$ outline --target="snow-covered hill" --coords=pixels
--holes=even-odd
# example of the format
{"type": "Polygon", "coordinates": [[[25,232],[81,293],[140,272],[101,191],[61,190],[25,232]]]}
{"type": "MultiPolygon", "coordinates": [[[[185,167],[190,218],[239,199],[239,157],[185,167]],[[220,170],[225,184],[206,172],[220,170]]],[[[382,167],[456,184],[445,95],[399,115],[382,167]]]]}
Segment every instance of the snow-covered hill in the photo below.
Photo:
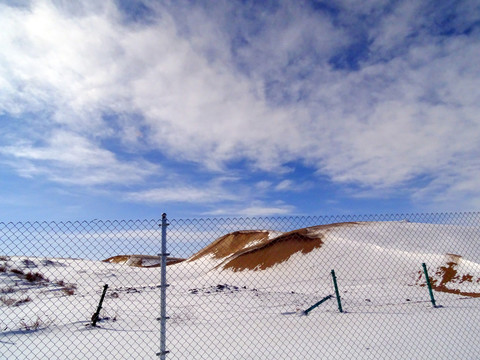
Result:
{"type": "Polygon", "coordinates": [[[421,264],[427,263],[433,287],[439,291],[467,294],[471,296],[480,296],[480,264],[464,259],[461,254],[477,259],[478,249],[473,249],[453,235],[458,229],[442,225],[423,225],[395,222],[397,223],[346,223],[317,226],[283,233],[269,231],[237,232],[223,236],[190,258],[181,268],[187,268],[199,264],[208,277],[245,279],[249,284],[255,286],[255,281],[268,282],[270,287],[280,285],[288,289],[288,284],[293,284],[292,291],[300,284],[324,278],[333,268],[340,277],[345,276],[349,278],[354,274],[356,284],[370,282],[380,276],[402,284],[426,286],[421,264]],[[448,236],[448,232],[453,233],[446,244],[439,244],[432,229],[441,230],[444,236],[448,236]]]}
{"type": "MultiPolygon", "coordinates": [[[[253,230],[237,231],[220,237],[185,261],[168,266],[168,340],[169,359],[315,359],[323,357],[338,359],[360,359],[475,358],[480,351],[477,339],[480,334],[480,282],[479,247],[474,240],[480,238],[479,229],[403,222],[373,222],[322,225],[283,233],[272,230],[253,230]],[[295,315],[328,295],[334,295],[331,270],[335,270],[344,313],[338,312],[338,304],[334,296],[304,317],[295,315]],[[432,308],[421,263],[426,263],[435,290],[434,294],[439,308],[432,308]],[[438,233],[447,241],[440,242],[438,233]]],[[[120,263],[70,259],[33,258],[6,256],[0,258],[0,270],[2,306],[0,342],[0,358],[90,358],[109,359],[154,358],[158,348],[158,329],[160,268],[139,265],[137,256],[125,257],[120,263]],[[90,318],[96,309],[104,283],[109,285],[98,328],[89,327],[90,318]]],[[[141,256],[149,266],[159,258],[141,256]]]]}

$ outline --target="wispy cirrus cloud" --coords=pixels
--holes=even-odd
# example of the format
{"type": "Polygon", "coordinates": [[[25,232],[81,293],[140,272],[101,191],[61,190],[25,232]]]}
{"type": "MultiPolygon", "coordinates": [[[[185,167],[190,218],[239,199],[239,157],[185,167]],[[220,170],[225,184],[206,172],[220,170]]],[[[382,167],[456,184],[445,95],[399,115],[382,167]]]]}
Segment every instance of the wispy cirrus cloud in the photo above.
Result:
{"type": "Polygon", "coordinates": [[[275,191],[285,192],[289,191],[294,192],[301,192],[307,190],[313,186],[313,183],[309,181],[304,182],[300,182],[289,179],[285,179],[276,184],[274,188],[275,191]]]}
{"type": "Polygon", "coordinates": [[[124,196],[125,200],[143,203],[157,203],[159,204],[172,202],[185,203],[201,203],[205,204],[216,203],[226,201],[232,201],[239,200],[239,195],[235,194],[220,186],[210,184],[203,186],[196,186],[180,185],[172,186],[165,183],[165,186],[152,189],[144,190],[128,193],[124,196]]]}
{"type": "MultiPolygon", "coordinates": [[[[240,4],[229,2],[135,2],[137,9],[127,15],[115,1],[96,2],[85,0],[78,4],[35,0],[22,7],[0,4],[0,22],[5,30],[0,33],[0,113],[12,124],[0,135],[2,160],[23,176],[44,176],[52,181],[82,185],[141,184],[168,165],[175,172],[173,163],[192,163],[211,176],[240,170],[231,164],[242,163],[242,171],[285,174],[293,163],[304,163],[335,184],[358,186],[374,196],[401,188],[414,199],[430,197],[439,199],[479,199],[473,174],[480,175],[478,134],[480,64],[476,61],[480,48],[477,6],[466,2],[440,6],[433,2],[400,1],[366,1],[361,6],[351,1],[332,1],[324,4],[311,1],[287,1],[276,4],[240,4]],[[116,141],[115,149],[105,144],[116,141]]],[[[162,193],[156,188],[157,178],[150,189],[127,192],[131,201],[184,201],[194,203],[218,201],[240,201],[228,187],[201,190],[195,185],[174,187],[162,193]]],[[[298,187],[291,180],[263,181],[257,196],[264,196],[270,190],[291,191],[298,187]]],[[[254,200],[249,196],[237,210],[261,211],[269,205],[246,206],[254,200]]],[[[284,203],[269,212],[281,211],[293,209],[284,203]]],[[[183,184],[188,184],[192,174],[184,174],[183,184]]]]}
{"type": "Polygon", "coordinates": [[[268,216],[291,215],[295,211],[295,207],[287,204],[281,201],[274,202],[269,204],[261,201],[255,201],[244,207],[239,206],[223,208],[217,208],[214,210],[206,212],[204,215],[219,216],[230,216],[234,215],[251,217],[252,216],[268,216]]]}
{"type": "Polygon", "coordinates": [[[14,145],[0,147],[0,153],[6,161],[24,177],[33,177],[40,175],[58,183],[88,186],[110,184],[125,184],[140,183],[149,176],[160,173],[161,166],[144,161],[128,161],[120,160],[116,154],[101,147],[97,144],[90,142],[83,137],[67,132],[58,131],[50,134],[44,145],[34,145],[27,141],[14,145]]]}

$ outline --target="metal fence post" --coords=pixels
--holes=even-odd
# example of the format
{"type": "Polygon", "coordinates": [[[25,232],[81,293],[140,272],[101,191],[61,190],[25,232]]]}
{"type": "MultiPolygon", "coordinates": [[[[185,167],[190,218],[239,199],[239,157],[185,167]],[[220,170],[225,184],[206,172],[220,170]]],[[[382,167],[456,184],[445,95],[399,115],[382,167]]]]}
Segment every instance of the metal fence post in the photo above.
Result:
{"type": "Polygon", "coordinates": [[[102,305],[108,288],[108,284],[105,284],[103,290],[96,312],[94,314],[91,319],[92,321],[92,326],[95,327],[99,319],[101,308],[102,310],[102,305]]]}
{"type": "Polygon", "coordinates": [[[427,268],[425,263],[422,263],[422,265],[426,279],[427,286],[429,291],[431,301],[434,308],[436,308],[437,307],[434,296],[431,284],[428,273],[427,268]]]}
{"type": "Polygon", "coordinates": [[[331,273],[332,277],[336,295],[338,308],[340,313],[344,313],[343,312],[340,295],[339,292],[335,272],[332,268],[331,273]]]}
{"type": "Polygon", "coordinates": [[[166,313],[166,289],[168,285],[166,281],[166,272],[167,256],[169,255],[167,252],[167,245],[166,240],[167,232],[166,230],[168,225],[167,221],[167,217],[166,213],[163,213],[161,226],[162,231],[161,242],[162,240],[161,249],[161,287],[161,311],[159,321],[160,319],[160,351],[157,355],[161,360],[165,360],[166,355],[169,351],[166,350],[166,322],[167,318],[166,313]]]}

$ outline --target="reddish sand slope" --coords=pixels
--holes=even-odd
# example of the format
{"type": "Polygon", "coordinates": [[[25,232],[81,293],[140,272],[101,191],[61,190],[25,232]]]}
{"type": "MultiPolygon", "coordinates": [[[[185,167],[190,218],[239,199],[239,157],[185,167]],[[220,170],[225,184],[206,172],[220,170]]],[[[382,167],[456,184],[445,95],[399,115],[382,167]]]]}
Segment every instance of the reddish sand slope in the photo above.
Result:
{"type": "Polygon", "coordinates": [[[256,244],[263,244],[268,243],[271,232],[267,230],[243,230],[227,234],[219,238],[189,258],[188,261],[193,261],[198,259],[207,255],[212,255],[214,258],[219,259],[225,258],[256,244]]]}

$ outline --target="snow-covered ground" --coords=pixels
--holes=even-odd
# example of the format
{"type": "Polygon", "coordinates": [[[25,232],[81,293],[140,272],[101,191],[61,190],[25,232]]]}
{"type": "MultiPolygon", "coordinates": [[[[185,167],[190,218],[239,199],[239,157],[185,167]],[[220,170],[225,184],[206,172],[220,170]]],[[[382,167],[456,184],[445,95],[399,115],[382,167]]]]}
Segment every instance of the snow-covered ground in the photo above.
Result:
{"type": "MultiPolygon", "coordinates": [[[[233,271],[227,262],[238,255],[232,254],[219,258],[207,253],[197,259],[168,266],[167,333],[167,359],[395,359],[476,359],[480,353],[480,298],[464,295],[480,293],[480,229],[441,225],[385,222],[381,223],[364,223],[319,230],[322,245],[306,253],[296,252],[285,260],[263,270],[233,271]],[[303,317],[301,312],[328,295],[334,295],[331,269],[336,273],[344,312],[340,313],[334,296],[303,317]],[[435,286],[457,293],[434,291],[437,308],[432,307],[421,264],[425,262],[435,286]],[[455,269],[451,277],[444,276],[447,269],[455,269]]],[[[132,267],[125,265],[78,259],[12,256],[4,255],[0,260],[0,327],[0,359],[155,359],[159,349],[160,269],[132,267]],[[89,324],[99,302],[104,284],[109,285],[97,328],[89,324]]],[[[244,248],[249,249],[259,247],[257,240],[244,248]]],[[[267,239],[273,241],[282,233],[276,233],[267,239]]]]}

